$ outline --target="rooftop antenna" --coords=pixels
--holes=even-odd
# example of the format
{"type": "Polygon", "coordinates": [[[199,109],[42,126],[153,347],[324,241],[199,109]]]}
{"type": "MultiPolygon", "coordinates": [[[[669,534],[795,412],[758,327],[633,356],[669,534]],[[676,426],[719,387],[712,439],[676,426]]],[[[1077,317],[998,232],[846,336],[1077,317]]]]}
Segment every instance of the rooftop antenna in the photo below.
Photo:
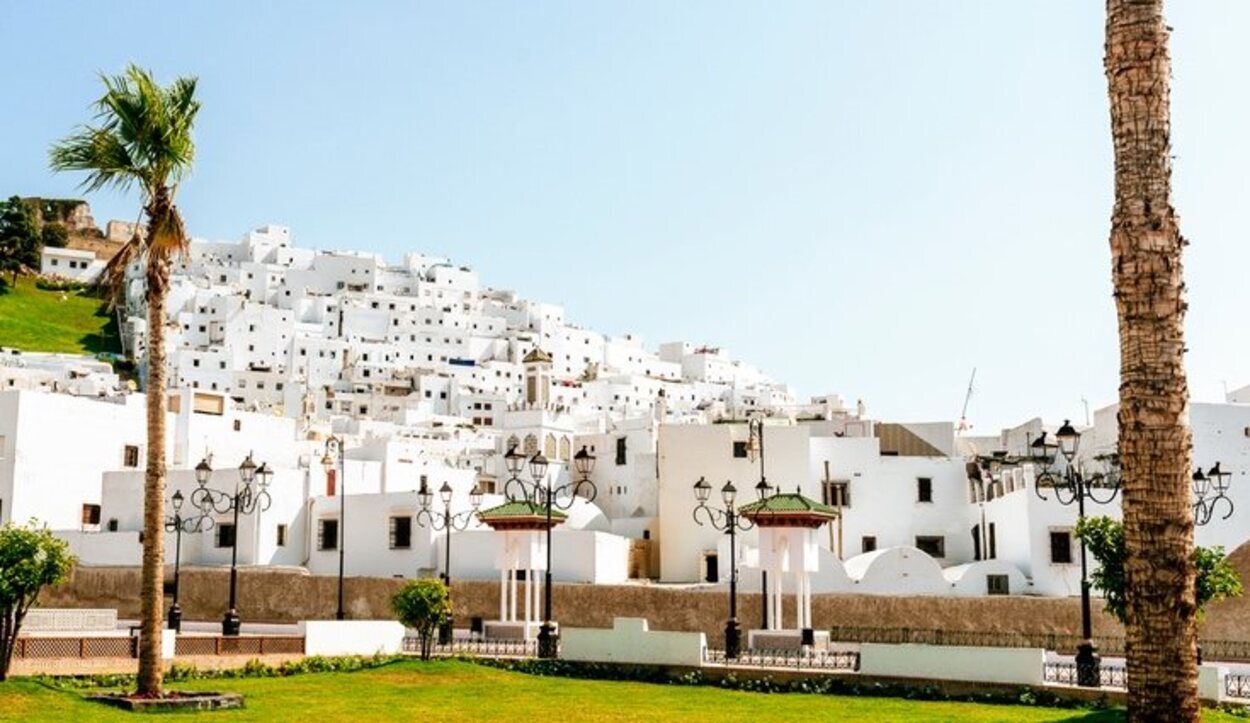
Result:
{"type": "Polygon", "coordinates": [[[974,391],[974,384],[976,372],[976,367],[974,367],[971,373],[966,393],[961,412],[959,423],[956,432],[964,432],[971,429],[971,425],[967,422],[967,413],[969,403],[974,391]]]}

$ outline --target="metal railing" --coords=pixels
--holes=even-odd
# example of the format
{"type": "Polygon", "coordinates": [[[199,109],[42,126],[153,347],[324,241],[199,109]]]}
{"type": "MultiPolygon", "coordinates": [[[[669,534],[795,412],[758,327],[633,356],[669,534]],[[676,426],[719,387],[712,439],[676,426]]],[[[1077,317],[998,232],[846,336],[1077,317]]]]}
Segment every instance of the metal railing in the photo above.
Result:
{"type": "MultiPolygon", "coordinates": [[[[1077,664],[1073,662],[1046,662],[1044,666],[1044,682],[1063,685],[1078,685],[1078,679],[1077,664]]],[[[1099,679],[1101,687],[1117,688],[1122,689],[1126,688],[1127,678],[1127,672],[1125,666],[1101,664],[1099,668],[1099,679]]]]}
{"type": "MultiPolygon", "coordinates": [[[[1078,635],[1065,633],[1032,633],[1009,631],[967,631],[925,628],[895,628],[848,626],[834,626],[830,631],[830,640],[842,642],[901,644],[955,645],[981,647],[1018,647],[1041,648],[1062,653],[1073,654],[1083,639],[1078,635]]],[[[1250,640],[1199,640],[1204,661],[1250,662],[1250,640]]],[[[1101,654],[1106,656],[1121,657],[1125,654],[1125,639],[1121,636],[1095,637],[1094,642],[1101,654]]]]}
{"type": "MultiPolygon", "coordinates": [[[[431,644],[432,655],[445,656],[464,655],[480,657],[520,658],[537,657],[538,647],[537,640],[473,640],[459,639],[447,645],[431,644]]],[[[403,640],[402,650],[406,653],[420,653],[420,638],[413,636],[405,636],[403,640]]]]}
{"type": "Polygon", "coordinates": [[[1250,675],[1238,674],[1230,674],[1225,677],[1224,685],[1225,689],[1225,694],[1229,697],[1235,698],[1250,699],[1250,675]]]}
{"type": "MultiPolygon", "coordinates": [[[[927,628],[890,628],[847,626],[835,626],[830,631],[830,640],[841,642],[896,644],[916,644],[985,647],[1018,647],[1041,648],[1059,652],[1074,653],[1082,640],[1081,636],[1064,633],[1027,633],[1011,631],[968,631],[927,628]]],[[[1103,654],[1122,655],[1124,646],[1124,638],[1095,638],[1095,643],[1103,654]]]]}
{"type": "Polygon", "coordinates": [[[242,655],[304,654],[305,638],[300,636],[226,636],[204,635],[179,635],[175,642],[175,656],[219,656],[242,655]]]}
{"type": "Polygon", "coordinates": [[[769,668],[786,668],[820,670],[836,670],[859,671],[860,655],[855,651],[831,651],[817,650],[805,651],[798,649],[751,649],[741,652],[737,658],[728,661],[723,650],[709,649],[706,656],[707,663],[724,665],[769,668]]]}
{"type": "Polygon", "coordinates": [[[15,659],[113,658],[135,658],[138,654],[138,638],[121,636],[79,637],[30,637],[22,636],[17,638],[14,653],[15,659]]]}

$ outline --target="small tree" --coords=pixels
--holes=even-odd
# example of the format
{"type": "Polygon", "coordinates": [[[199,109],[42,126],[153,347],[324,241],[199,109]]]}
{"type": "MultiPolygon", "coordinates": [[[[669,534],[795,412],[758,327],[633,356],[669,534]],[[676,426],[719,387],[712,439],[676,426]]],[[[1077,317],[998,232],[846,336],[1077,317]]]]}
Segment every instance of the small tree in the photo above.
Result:
{"type": "MultiPolygon", "coordinates": [[[[1091,584],[1103,594],[1106,610],[1122,622],[1126,620],[1125,597],[1125,547],[1123,522],[1106,517],[1094,517],[1081,520],[1074,531],[1100,566],[1090,575],[1091,584]]],[[[1208,547],[1195,547],[1194,558],[1196,569],[1196,603],[1199,616],[1208,602],[1242,595],[1243,588],[1237,572],[1225,555],[1222,546],[1208,547]]]]}
{"type": "Polygon", "coordinates": [[[437,629],[451,619],[452,609],[448,587],[443,581],[434,579],[420,579],[410,581],[398,590],[392,598],[392,609],[400,622],[407,627],[416,630],[420,644],[421,660],[429,660],[433,635],[437,629]]]}
{"type": "Polygon", "coordinates": [[[65,580],[75,562],[66,543],[55,537],[45,528],[38,528],[32,523],[26,526],[16,526],[10,523],[0,527],[0,682],[6,679],[19,631],[27,612],[35,602],[43,587],[57,584],[65,580]]]}
{"type": "Polygon", "coordinates": [[[37,268],[39,264],[40,235],[34,214],[29,206],[18,196],[14,196],[5,201],[0,202],[0,270],[10,272],[14,284],[19,273],[26,268],[37,268]]]}
{"type": "Polygon", "coordinates": [[[54,222],[44,224],[40,232],[40,238],[42,246],[46,248],[60,248],[65,247],[68,241],[68,232],[64,224],[54,222]]]}

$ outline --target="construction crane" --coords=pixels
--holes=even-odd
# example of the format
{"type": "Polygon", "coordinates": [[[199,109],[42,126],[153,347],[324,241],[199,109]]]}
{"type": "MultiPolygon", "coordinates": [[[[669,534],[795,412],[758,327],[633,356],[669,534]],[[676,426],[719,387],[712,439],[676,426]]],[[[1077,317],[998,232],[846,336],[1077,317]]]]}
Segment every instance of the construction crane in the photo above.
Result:
{"type": "Polygon", "coordinates": [[[976,368],[974,367],[971,373],[961,412],[959,423],[956,431],[959,433],[967,431],[971,429],[972,425],[968,423],[967,416],[968,406],[974,390],[974,384],[976,373],[976,368]]]}

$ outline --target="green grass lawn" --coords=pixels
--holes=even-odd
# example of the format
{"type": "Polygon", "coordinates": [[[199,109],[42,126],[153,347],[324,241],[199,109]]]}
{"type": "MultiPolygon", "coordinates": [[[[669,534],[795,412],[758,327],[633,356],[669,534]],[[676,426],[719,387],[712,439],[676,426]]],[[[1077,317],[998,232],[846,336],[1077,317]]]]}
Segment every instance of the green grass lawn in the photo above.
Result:
{"type": "MultiPolygon", "coordinates": [[[[178,719],[202,717],[216,719],[350,721],[410,720],[465,721],[608,721],[701,720],[754,722],[808,720],[877,721],[1121,721],[1118,711],[1091,712],[1030,707],[910,701],[899,699],[800,694],[768,694],[727,691],[719,688],[537,677],[455,661],[416,662],[412,661],[359,672],[306,674],[282,678],[256,678],[181,682],[171,687],[182,690],[217,690],[244,693],[247,710],[180,715],[178,719]]],[[[79,693],[48,688],[33,680],[18,680],[0,684],[0,721],[133,721],[133,715],[81,700],[79,693]]],[[[1208,711],[1207,721],[1233,721],[1233,717],[1208,711]]]]}
{"type": "Polygon", "coordinates": [[[8,286],[9,279],[6,275],[4,288],[0,290],[0,346],[15,347],[25,351],[37,351],[88,354],[103,352],[120,352],[116,322],[100,299],[85,292],[63,292],[38,290],[32,277],[19,277],[16,286],[8,286]]]}

